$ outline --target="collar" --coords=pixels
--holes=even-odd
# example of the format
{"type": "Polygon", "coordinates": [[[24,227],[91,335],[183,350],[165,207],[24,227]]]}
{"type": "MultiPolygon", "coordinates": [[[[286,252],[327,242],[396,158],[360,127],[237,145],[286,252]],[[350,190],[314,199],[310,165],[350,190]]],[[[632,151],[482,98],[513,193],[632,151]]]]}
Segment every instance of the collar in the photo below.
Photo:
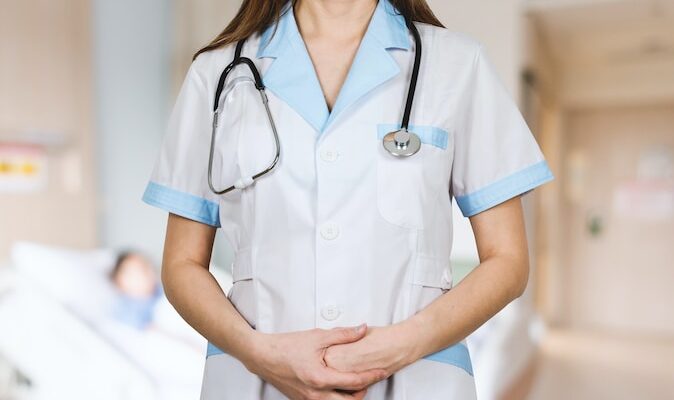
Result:
{"type": "Polygon", "coordinates": [[[319,134],[325,131],[342,112],[376,87],[397,75],[401,68],[387,50],[394,49],[409,50],[411,46],[408,29],[403,16],[397,12],[389,0],[379,0],[349,72],[332,111],[328,110],[316,73],[299,30],[295,19],[291,0],[287,3],[278,22],[269,27],[261,34],[257,57],[274,59],[265,72],[263,78],[266,87],[303,117],[319,134]]]}
{"type": "MultiPolygon", "coordinates": [[[[404,18],[388,0],[379,0],[372,17],[366,35],[374,36],[385,49],[410,49],[410,41],[406,24],[404,18]]],[[[277,24],[273,24],[263,31],[260,40],[260,44],[257,54],[257,58],[271,57],[276,58],[285,51],[292,43],[298,40],[302,41],[292,9],[291,1],[288,1],[282,11],[280,19],[277,24]]]]}

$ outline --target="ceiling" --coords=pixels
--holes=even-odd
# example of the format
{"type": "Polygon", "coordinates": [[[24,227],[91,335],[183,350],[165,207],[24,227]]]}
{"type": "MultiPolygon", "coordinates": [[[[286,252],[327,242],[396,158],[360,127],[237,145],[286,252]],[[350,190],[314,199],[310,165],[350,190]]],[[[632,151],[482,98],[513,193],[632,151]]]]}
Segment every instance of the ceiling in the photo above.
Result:
{"type": "Polygon", "coordinates": [[[629,63],[668,59],[674,59],[674,0],[612,0],[578,1],[568,0],[566,1],[533,1],[530,9],[545,37],[552,57],[564,65],[620,63],[629,63]]]}
{"type": "Polygon", "coordinates": [[[586,86],[594,81],[592,74],[606,81],[610,75],[616,82],[605,82],[615,86],[625,82],[642,91],[645,84],[658,90],[658,96],[663,96],[663,78],[666,85],[671,85],[674,99],[674,0],[528,0],[527,7],[549,57],[556,69],[568,80],[577,77],[586,86]]]}

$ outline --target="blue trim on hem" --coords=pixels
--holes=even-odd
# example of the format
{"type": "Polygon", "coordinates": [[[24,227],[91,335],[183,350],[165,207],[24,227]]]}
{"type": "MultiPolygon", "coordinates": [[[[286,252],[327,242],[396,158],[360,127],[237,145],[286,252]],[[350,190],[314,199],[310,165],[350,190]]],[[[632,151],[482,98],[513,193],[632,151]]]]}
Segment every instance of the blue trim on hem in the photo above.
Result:
{"type": "Polygon", "coordinates": [[[524,194],[543,184],[553,180],[554,176],[548,166],[547,162],[544,160],[490,184],[472,193],[465,195],[456,197],[457,204],[465,217],[469,217],[479,213],[497,205],[520,194],[524,194]]]}
{"type": "Polygon", "coordinates": [[[225,353],[210,342],[208,342],[207,345],[207,351],[206,358],[210,357],[211,356],[222,354],[224,354],[225,353]]]}
{"type": "Polygon", "coordinates": [[[216,227],[220,227],[219,208],[218,204],[200,197],[164,186],[151,181],[148,184],[143,195],[142,200],[148,204],[165,210],[189,219],[216,227]]]}
{"type": "MultiPolygon", "coordinates": [[[[435,353],[425,356],[423,359],[439,362],[452,365],[462,369],[472,376],[473,374],[472,364],[468,348],[462,343],[458,343],[435,353]]],[[[217,355],[224,354],[224,352],[208,341],[207,348],[207,353],[206,358],[217,355]]]]}
{"type": "Polygon", "coordinates": [[[424,357],[424,359],[452,365],[460,368],[467,372],[469,375],[473,376],[472,364],[468,348],[462,343],[456,343],[456,344],[437,352],[424,357]]]}
{"type": "MultiPolygon", "coordinates": [[[[409,131],[418,135],[422,143],[429,144],[443,149],[447,149],[449,135],[447,131],[437,127],[425,125],[409,125],[409,131]]],[[[384,136],[389,133],[400,129],[400,124],[378,124],[377,127],[379,139],[383,139],[384,136]]]]}

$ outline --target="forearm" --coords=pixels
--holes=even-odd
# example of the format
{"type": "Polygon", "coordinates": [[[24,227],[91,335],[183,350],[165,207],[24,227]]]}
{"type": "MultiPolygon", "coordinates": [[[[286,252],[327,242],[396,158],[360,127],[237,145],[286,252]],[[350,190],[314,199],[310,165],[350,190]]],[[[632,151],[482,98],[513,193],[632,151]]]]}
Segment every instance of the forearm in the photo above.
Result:
{"type": "Polygon", "coordinates": [[[217,347],[247,364],[253,356],[252,352],[255,348],[252,343],[256,332],[238,312],[227,298],[213,276],[205,267],[192,262],[184,261],[179,265],[165,265],[162,271],[162,279],[167,298],[183,318],[196,330],[217,347]]]}
{"type": "Polygon", "coordinates": [[[447,347],[463,339],[475,330],[513,300],[521,295],[528,279],[528,263],[526,258],[501,256],[487,259],[456,286],[409,319],[403,322],[401,328],[413,338],[410,356],[413,361],[447,347]]]}

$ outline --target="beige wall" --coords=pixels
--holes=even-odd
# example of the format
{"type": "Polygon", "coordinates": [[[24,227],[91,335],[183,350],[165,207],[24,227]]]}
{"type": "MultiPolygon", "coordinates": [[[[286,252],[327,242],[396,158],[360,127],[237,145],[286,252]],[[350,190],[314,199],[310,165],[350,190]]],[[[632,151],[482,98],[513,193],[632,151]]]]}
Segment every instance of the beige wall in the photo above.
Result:
{"type": "Polygon", "coordinates": [[[190,64],[193,54],[217,35],[229,22],[234,16],[241,2],[237,0],[220,1],[208,0],[175,0],[175,28],[174,79],[174,92],[178,89],[190,64]]]}
{"type": "Polygon", "coordinates": [[[46,191],[32,194],[14,194],[0,193],[0,261],[5,260],[10,244],[17,239],[32,240],[79,247],[88,247],[96,244],[94,168],[93,161],[91,50],[90,33],[90,5],[88,0],[65,0],[61,1],[41,0],[24,1],[0,0],[0,123],[0,135],[11,135],[34,131],[46,132],[64,136],[65,146],[49,149],[49,181],[46,191]]]}
{"type": "Polygon", "coordinates": [[[524,22],[524,0],[486,0],[476,1],[454,0],[428,0],[429,4],[439,18],[449,30],[463,32],[472,36],[484,44],[488,56],[493,63],[500,77],[515,98],[519,99],[520,74],[525,58],[525,48],[523,37],[525,27],[524,22]]]}
{"type": "Polygon", "coordinates": [[[576,327],[645,334],[674,334],[674,315],[671,311],[674,295],[671,285],[674,280],[674,270],[671,258],[671,247],[674,236],[674,178],[671,174],[674,167],[674,104],[664,105],[576,110],[569,114],[567,148],[564,161],[566,173],[563,183],[562,213],[566,216],[562,229],[565,248],[563,279],[561,283],[565,289],[562,319],[565,324],[576,327]],[[626,206],[621,206],[624,193],[636,195],[635,190],[642,196],[651,193],[656,199],[633,202],[626,206]],[[594,236],[589,231],[590,218],[600,218],[604,229],[594,236]],[[626,189],[635,183],[642,183],[638,188],[626,189]],[[657,199],[668,201],[669,205],[662,205],[657,199]],[[649,163],[656,163],[653,168],[648,168],[649,163]]]}

